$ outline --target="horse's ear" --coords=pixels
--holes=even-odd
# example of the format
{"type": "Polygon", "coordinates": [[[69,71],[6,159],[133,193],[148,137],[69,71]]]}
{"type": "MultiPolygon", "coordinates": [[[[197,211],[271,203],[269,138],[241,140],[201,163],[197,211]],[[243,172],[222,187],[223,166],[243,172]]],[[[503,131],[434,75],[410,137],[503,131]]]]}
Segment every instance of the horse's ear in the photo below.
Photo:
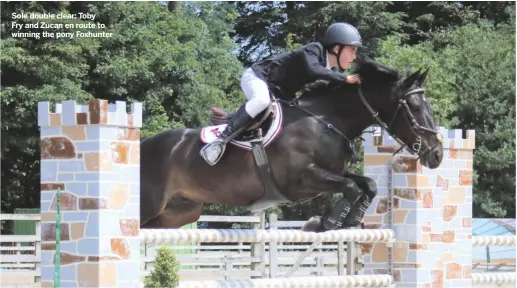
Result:
{"type": "Polygon", "coordinates": [[[426,78],[429,71],[429,68],[426,68],[422,73],[422,67],[404,79],[402,85],[403,87],[408,88],[412,86],[415,82],[418,82],[419,85],[422,85],[426,78]]]}
{"type": "Polygon", "coordinates": [[[408,76],[402,81],[402,87],[404,88],[408,88],[412,86],[419,78],[421,69],[420,69],[417,71],[412,73],[408,76]]]}
{"type": "Polygon", "coordinates": [[[423,84],[426,79],[427,76],[430,69],[431,68],[427,67],[426,68],[423,73],[422,72],[419,76],[419,79],[418,79],[421,84],[423,84]]]}

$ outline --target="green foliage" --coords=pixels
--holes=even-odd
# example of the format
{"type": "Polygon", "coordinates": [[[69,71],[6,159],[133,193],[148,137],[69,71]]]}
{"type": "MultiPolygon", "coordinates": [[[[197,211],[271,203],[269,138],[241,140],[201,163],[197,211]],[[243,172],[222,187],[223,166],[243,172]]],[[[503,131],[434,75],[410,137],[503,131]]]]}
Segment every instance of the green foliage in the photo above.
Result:
{"type": "Polygon", "coordinates": [[[430,40],[414,45],[403,45],[399,37],[389,37],[381,44],[377,60],[405,72],[410,72],[416,68],[431,67],[426,86],[426,93],[429,97],[432,109],[438,123],[450,129],[472,129],[476,131],[476,149],[474,153],[474,212],[476,217],[515,217],[515,64],[515,32],[513,23],[495,25],[491,22],[486,20],[452,29],[446,29],[433,34],[430,40]]]}
{"type": "MultiPolygon", "coordinates": [[[[368,48],[362,50],[379,61],[400,70],[404,74],[426,67],[430,68],[426,86],[426,92],[437,124],[452,129],[475,129],[477,133],[474,166],[474,216],[479,217],[515,217],[515,94],[515,2],[314,2],[236,2],[235,6],[240,15],[235,26],[234,39],[243,46],[238,59],[247,64],[280,51],[290,50],[321,37],[329,24],[339,21],[345,21],[357,26],[368,48]]],[[[292,207],[282,207],[286,219],[304,219],[319,212],[324,202],[316,200],[292,207]]],[[[360,170],[362,160],[352,161],[352,168],[360,170]]]]}
{"type": "Polygon", "coordinates": [[[301,46],[303,46],[303,44],[298,43],[294,43],[294,38],[297,36],[293,35],[295,34],[289,33],[287,37],[287,41],[286,46],[287,44],[287,50],[291,51],[296,49],[297,48],[301,46]]]}
{"type": "Polygon", "coordinates": [[[435,118],[437,125],[448,127],[450,115],[456,109],[455,95],[453,90],[455,75],[446,69],[454,65],[454,60],[450,57],[443,57],[442,52],[433,51],[432,42],[425,42],[415,45],[404,45],[401,38],[397,36],[392,36],[381,42],[379,52],[380,56],[375,59],[375,60],[397,69],[404,77],[419,69],[430,69],[426,82],[426,94],[435,118]]]}
{"type": "Polygon", "coordinates": [[[390,36],[398,36],[404,39],[402,43],[412,45],[427,40],[437,31],[451,27],[456,27],[475,22],[481,18],[488,19],[497,23],[505,23],[512,17],[510,13],[504,13],[508,9],[515,8],[515,2],[458,2],[424,1],[420,2],[410,1],[394,1],[390,2],[382,1],[367,2],[361,1],[308,1],[302,2],[280,1],[253,1],[249,2],[235,1],[234,4],[239,15],[236,20],[233,36],[236,42],[242,45],[243,49],[239,53],[239,58],[243,63],[247,64],[285,50],[290,45],[289,41],[305,44],[319,39],[329,25],[335,22],[343,21],[353,24],[359,29],[370,56],[377,56],[379,42],[390,36]]]}
{"type": "Polygon", "coordinates": [[[174,287],[178,287],[179,283],[179,277],[178,272],[180,263],[177,261],[172,249],[167,247],[161,247],[157,249],[157,255],[152,270],[149,275],[145,276],[144,283],[144,287],[149,288],[174,287]]]}
{"type": "MultiPolygon", "coordinates": [[[[112,103],[117,100],[144,103],[142,136],[148,136],[168,129],[182,127],[198,127],[208,122],[210,106],[218,106],[230,110],[241,104],[244,98],[240,90],[239,79],[242,67],[235,55],[230,52],[237,48],[229,36],[236,14],[231,5],[208,2],[191,2],[173,13],[164,5],[154,2],[2,2],[2,36],[0,60],[2,64],[2,90],[1,94],[2,116],[2,211],[9,212],[15,207],[39,207],[39,130],[37,124],[37,101],[49,101],[53,104],[66,100],[75,100],[80,104],[86,104],[87,100],[95,98],[107,99],[112,103]],[[11,38],[12,12],[22,13],[36,12],[57,13],[91,13],[96,15],[95,21],[106,25],[104,32],[114,33],[112,38],[53,38],[11,38]]],[[[85,20],[64,20],[54,19],[46,22],[61,23],[83,23],[85,20]]],[[[16,21],[20,23],[35,21],[27,19],[16,21]]]]}
{"type": "MultiPolygon", "coordinates": [[[[233,110],[245,101],[239,83],[242,66],[275,53],[291,50],[321,37],[330,23],[346,21],[357,26],[368,48],[363,50],[377,60],[407,73],[426,67],[430,68],[426,90],[437,123],[447,128],[476,129],[476,147],[474,161],[474,212],[477,217],[515,217],[515,2],[304,2],[282,1],[256,2],[181,2],[181,7],[175,11],[158,2],[3,2],[1,6],[1,36],[2,90],[0,94],[2,138],[2,211],[12,212],[14,207],[39,207],[39,132],[37,124],[37,102],[75,100],[82,104],[93,98],[144,103],[143,137],[173,128],[196,127],[207,124],[210,105],[233,110]],[[12,11],[56,13],[94,13],[98,22],[106,25],[104,32],[114,33],[112,38],[39,39],[11,37],[12,11]]],[[[322,212],[324,202],[319,199],[293,207],[283,206],[268,210],[283,214],[283,219],[303,219],[322,212]]],[[[249,215],[246,209],[206,204],[203,214],[249,215]]],[[[362,161],[360,157],[352,160],[351,171],[362,174],[362,161]]],[[[54,19],[53,23],[81,23],[86,21],[54,19]]],[[[24,19],[17,23],[30,23],[36,20],[24,19]]],[[[357,145],[357,155],[361,155],[361,145],[357,145]]]]}
{"type": "Polygon", "coordinates": [[[504,217],[515,218],[515,193],[516,189],[515,164],[515,62],[515,22],[507,25],[500,24],[496,27],[488,21],[481,21],[479,25],[467,25],[451,31],[449,35],[455,41],[445,49],[445,55],[450,55],[456,61],[451,69],[455,76],[454,92],[457,96],[457,107],[452,118],[451,126],[466,129],[476,129],[476,148],[474,156],[474,208],[475,215],[479,217],[504,217]]]}
{"type": "MultiPolygon", "coordinates": [[[[86,55],[94,53],[96,43],[92,40],[76,39],[65,43],[59,40],[18,38],[6,38],[11,30],[11,13],[5,15],[10,11],[19,11],[2,2],[2,35],[0,61],[2,65],[2,90],[0,94],[2,138],[2,197],[1,206],[3,213],[10,211],[17,207],[35,208],[40,206],[39,199],[40,194],[39,163],[39,130],[37,124],[37,101],[52,101],[77,100],[84,102],[91,98],[90,94],[81,88],[87,83],[88,68],[86,55]]],[[[47,5],[43,3],[22,3],[16,4],[8,3],[13,6],[32,7],[33,11],[41,11],[47,5]]],[[[56,8],[62,8],[60,3],[56,8]]]]}
{"type": "Polygon", "coordinates": [[[404,24],[401,19],[405,16],[403,12],[387,12],[387,8],[392,5],[388,2],[363,2],[359,1],[337,2],[330,1],[304,2],[274,1],[276,2],[236,2],[235,6],[239,14],[235,26],[234,38],[243,48],[239,53],[239,58],[245,65],[257,60],[292,48],[291,43],[305,44],[320,39],[329,25],[337,21],[346,21],[357,26],[363,37],[364,43],[368,46],[370,51],[375,51],[375,44],[378,40],[386,35],[402,31],[404,24]]]}

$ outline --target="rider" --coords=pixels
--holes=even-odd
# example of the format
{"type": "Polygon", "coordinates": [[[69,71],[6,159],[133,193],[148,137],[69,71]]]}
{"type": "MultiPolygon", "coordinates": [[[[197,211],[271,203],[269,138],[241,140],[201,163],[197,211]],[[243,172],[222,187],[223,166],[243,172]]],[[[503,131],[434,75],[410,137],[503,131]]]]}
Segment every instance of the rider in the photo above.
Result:
{"type": "MultiPolygon", "coordinates": [[[[313,42],[286,53],[257,62],[243,72],[241,79],[241,87],[248,100],[230,119],[226,128],[220,135],[220,139],[223,140],[231,136],[239,130],[249,124],[251,120],[267,108],[271,101],[269,87],[275,87],[283,95],[293,95],[305,85],[321,79],[326,80],[345,81],[351,84],[360,83],[358,75],[347,75],[330,69],[337,67],[345,71],[355,59],[357,47],[362,47],[361,37],[356,28],[349,24],[341,22],[329,26],[321,42],[313,42]]],[[[282,95],[277,95],[280,99],[282,95]]]]}

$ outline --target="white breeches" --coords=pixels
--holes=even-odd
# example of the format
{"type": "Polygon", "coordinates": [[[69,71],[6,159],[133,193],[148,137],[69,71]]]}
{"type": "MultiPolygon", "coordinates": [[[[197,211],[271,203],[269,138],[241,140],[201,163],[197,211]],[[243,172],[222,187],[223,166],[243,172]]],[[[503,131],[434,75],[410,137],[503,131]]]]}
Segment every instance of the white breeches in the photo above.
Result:
{"type": "Polygon", "coordinates": [[[248,114],[253,118],[266,109],[270,103],[270,99],[269,90],[267,85],[264,81],[257,77],[253,70],[251,68],[247,68],[243,73],[241,79],[241,88],[245,94],[248,100],[245,105],[245,109],[248,114]]]}

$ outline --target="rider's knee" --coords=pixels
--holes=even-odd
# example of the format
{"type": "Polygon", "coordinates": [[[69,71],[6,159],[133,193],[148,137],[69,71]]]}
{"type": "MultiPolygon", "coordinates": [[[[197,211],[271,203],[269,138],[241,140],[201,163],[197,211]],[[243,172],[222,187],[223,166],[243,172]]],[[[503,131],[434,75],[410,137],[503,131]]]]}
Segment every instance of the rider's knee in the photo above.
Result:
{"type": "Polygon", "coordinates": [[[260,96],[262,97],[257,97],[255,100],[256,105],[262,110],[266,109],[269,105],[270,105],[271,101],[268,95],[267,97],[264,96],[260,96]]]}

